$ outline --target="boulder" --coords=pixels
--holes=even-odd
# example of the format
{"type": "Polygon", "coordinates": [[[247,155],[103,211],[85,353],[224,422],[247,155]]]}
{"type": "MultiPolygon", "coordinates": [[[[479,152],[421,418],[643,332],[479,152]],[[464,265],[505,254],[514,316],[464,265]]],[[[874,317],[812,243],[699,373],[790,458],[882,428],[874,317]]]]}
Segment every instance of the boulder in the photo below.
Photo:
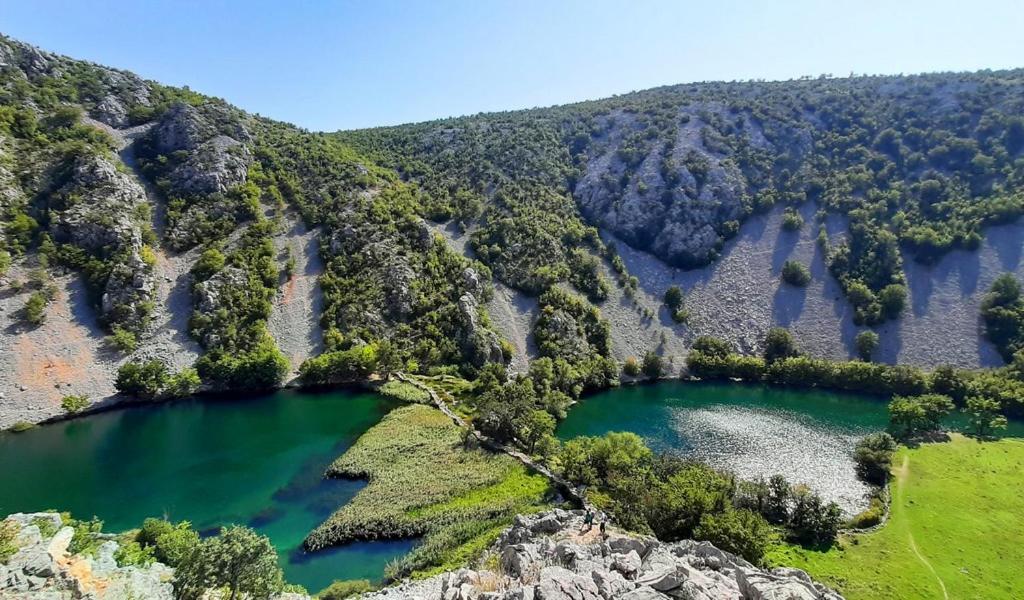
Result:
{"type": "Polygon", "coordinates": [[[612,567],[614,569],[630,580],[635,578],[641,567],[642,561],[636,550],[631,550],[626,554],[618,554],[614,556],[612,567]]]}

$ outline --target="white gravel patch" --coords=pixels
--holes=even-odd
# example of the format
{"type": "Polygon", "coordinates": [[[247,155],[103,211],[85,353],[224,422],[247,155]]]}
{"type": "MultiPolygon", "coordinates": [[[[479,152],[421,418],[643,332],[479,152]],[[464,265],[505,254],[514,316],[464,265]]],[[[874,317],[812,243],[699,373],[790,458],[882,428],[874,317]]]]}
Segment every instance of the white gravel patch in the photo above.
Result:
{"type": "Polygon", "coordinates": [[[275,339],[280,349],[289,360],[294,374],[306,359],[319,354],[323,349],[322,331],[319,322],[323,307],[323,300],[318,281],[324,267],[319,252],[318,231],[308,229],[300,219],[291,216],[286,222],[285,231],[273,239],[278,253],[279,266],[283,268],[286,261],[286,249],[290,249],[291,255],[295,260],[295,270],[291,277],[284,281],[277,293],[267,327],[275,339]]]}

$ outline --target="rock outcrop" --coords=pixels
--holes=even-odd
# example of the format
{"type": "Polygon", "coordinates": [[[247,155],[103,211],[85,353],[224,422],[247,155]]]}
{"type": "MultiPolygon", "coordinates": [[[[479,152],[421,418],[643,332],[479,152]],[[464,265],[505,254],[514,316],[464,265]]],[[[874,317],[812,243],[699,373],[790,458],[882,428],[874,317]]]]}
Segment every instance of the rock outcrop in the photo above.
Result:
{"type": "Polygon", "coordinates": [[[582,511],[555,510],[544,514],[517,517],[512,527],[505,531],[490,551],[499,566],[495,569],[464,569],[413,582],[409,582],[368,595],[363,598],[424,600],[648,600],[676,598],[690,600],[843,600],[840,595],[813,580],[801,570],[782,568],[763,570],[706,542],[684,541],[665,544],[649,537],[638,537],[611,530],[604,539],[596,528],[584,529],[582,511]]]}
{"type": "Polygon", "coordinates": [[[7,600],[35,599],[60,600],[87,598],[96,600],[132,598],[136,600],[171,600],[173,596],[173,570],[157,561],[144,566],[120,566],[116,558],[120,545],[112,538],[101,543],[93,556],[84,556],[71,553],[69,549],[76,531],[64,523],[61,516],[56,513],[17,514],[9,515],[0,525],[15,528],[14,544],[17,549],[5,564],[0,562],[0,598],[7,600]]]}
{"type": "Polygon", "coordinates": [[[135,328],[145,322],[154,292],[155,285],[152,266],[144,258],[142,227],[136,217],[139,206],[146,204],[146,196],[141,186],[129,175],[119,170],[111,160],[101,156],[82,156],[77,159],[72,167],[70,181],[59,191],[68,207],[60,212],[54,224],[53,233],[56,241],[69,243],[95,256],[111,259],[111,268],[102,292],[101,313],[105,320],[112,323],[126,323],[135,328]]]}

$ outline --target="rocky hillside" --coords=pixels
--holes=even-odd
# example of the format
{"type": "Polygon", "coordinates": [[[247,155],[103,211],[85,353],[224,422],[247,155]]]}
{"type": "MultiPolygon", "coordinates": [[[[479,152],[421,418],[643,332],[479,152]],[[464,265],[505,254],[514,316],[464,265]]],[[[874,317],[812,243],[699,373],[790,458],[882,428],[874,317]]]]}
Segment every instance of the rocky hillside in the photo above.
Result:
{"type": "Polygon", "coordinates": [[[604,538],[596,527],[584,527],[582,511],[570,512],[558,510],[548,513],[517,517],[515,524],[500,537],[481,567],[445,573],[425,580],[407,583],[364,596],[370,598],[437,600],[531,600],[648,600],[675,598],[694,600],[736,599],[741,600],[841,600],[841,596],[812,580],[803,571],[781,568],[765,571],[707,542],[684,541],[668,544],[649,538],[627,535],[610,528],[604,538]]]}
{"type": "Polygon", "coordinates": [[[358,379],[377,368],[474,376],[490,362],[525,371],[533,359],[548,358],[569,396],[613,382],[623,361],[654,351],[677,373],[695,337],[715,334],[747,353],[759,352],[769,326],[787,326],[803,350],[820,357],[851,358],[857,333],[871,327],[881,336],[876,360],[917,365],[998,366],[1002,359],[982,335],[977,312],[988,285],[1003,271],[1024,274],[1021,258],[1024,169],[1024,81],[1022,71],[672,86],[581,104],[333,134],[314,133],[249,114],[218,100],[0,37],[0,428],[63,415],[70,395],[94,406],[127,397],[168,398],[201,389],[269,388],[293,381],[328,383],[358,379]],[[803,264],[811,275],[805,288],[780,282],[785,261],[803,264]],[[684,291],[684,311],[667,309],[662,296],[674,284],[684,291]]]}

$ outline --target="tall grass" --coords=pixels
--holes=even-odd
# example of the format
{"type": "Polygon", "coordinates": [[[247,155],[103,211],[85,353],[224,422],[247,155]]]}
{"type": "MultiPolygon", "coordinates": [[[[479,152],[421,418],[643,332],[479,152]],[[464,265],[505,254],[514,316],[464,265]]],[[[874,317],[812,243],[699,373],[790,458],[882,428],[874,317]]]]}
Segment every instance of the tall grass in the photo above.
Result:
{"type": "Polygon", "coordinates": [[[369,479],[369,484],[307,537],[306,546],[313,549],[359,540],[404,538],[424,536],[422,542],[408,555],[389,567],[387,575],[393,578],[467,559],[486,548],[515,514],[540,510],[550,493],[549,483],[543,476],[533,475],[514,459],[482,449],[465,447],[462,430],[436,409],[422,405],[410,405],[395,410],[367,432],[342,456],[328,468],[331,476],[369,479]]]}

